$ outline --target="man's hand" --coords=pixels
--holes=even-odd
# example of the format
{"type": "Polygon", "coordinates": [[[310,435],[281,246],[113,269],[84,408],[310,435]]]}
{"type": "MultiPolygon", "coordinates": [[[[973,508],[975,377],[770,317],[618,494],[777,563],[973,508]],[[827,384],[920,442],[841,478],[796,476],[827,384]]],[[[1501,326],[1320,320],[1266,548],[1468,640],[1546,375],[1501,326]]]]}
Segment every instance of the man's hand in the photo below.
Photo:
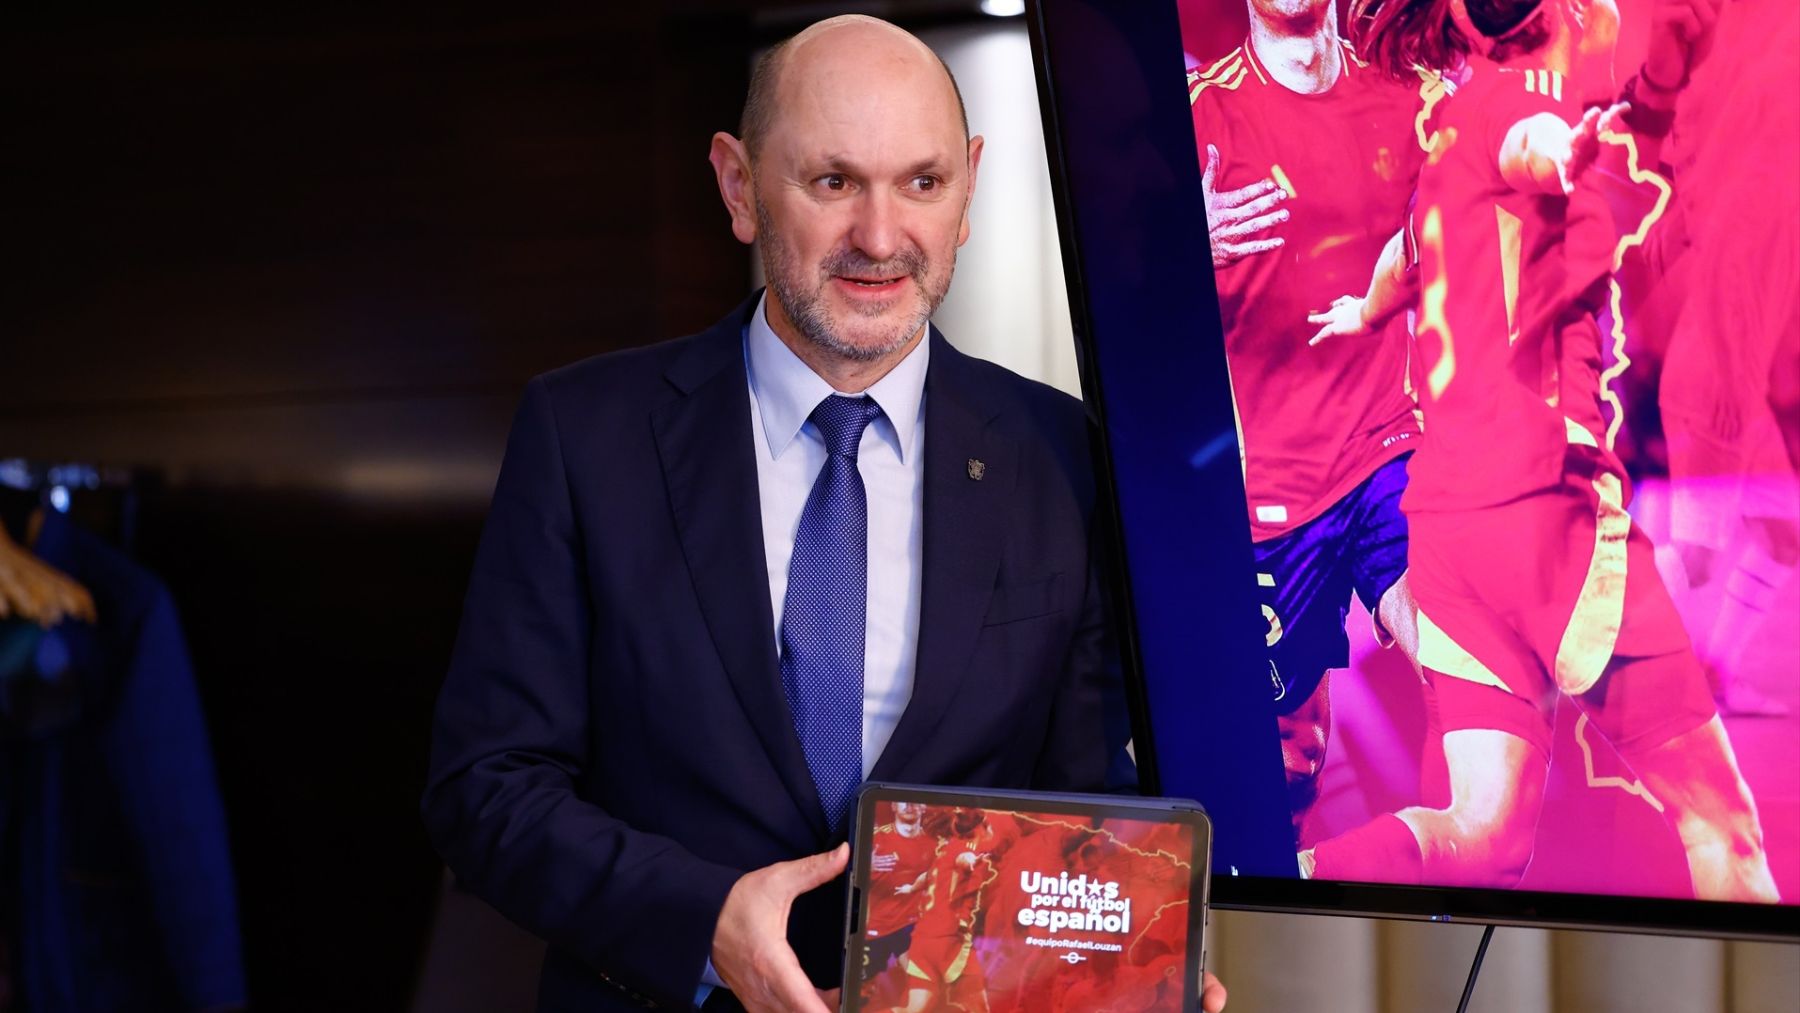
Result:
{"type": "Polygon", "coordinates": [[[1664,92],[1680,88],[1711,52],[1716,25],[1723,0],[1656,0],[1652,13],[1651,39],[1644,66],[1644,73],[1651,87],[1664,92]]]}
{"type": "Polygon", "coordinates": [[[1227,990],[1212,973],[1206,971],[1204,975],[1201,1005],[1205,1013],[1221,1013],[1225,1008],[1227,997],[1227,990]]]}
{"type": "Polygon", "coordinates": [[[1309,339],[1308,346],[1316,346],[1328,338],[1336,336],[1347,337],[1357,337],[1367,334],[1370,330],[1369,324],[1364,315],[1365,298],[1353,295],[1345,295],[1337,298],[1327,310],[1310,314],[1307,318],[1308,323],[1320,325],[1320,329],[1309,339]]]}
{"type": "Polygon", "coordinates": [[[1214,188],[1220,157],[1216,146],[1207,144],[1207,160],[1202,179],[1213,264],[1215,270],[1252,255],[1276,249],[1285,244],[1283,238],[1265,236],[1268,230],[1289,218],[1289,212],[1276,206],[1287,199],[1287,192],[1271,178],[1265,178],[1240,189],[1219,193],[1214,188]]]}
{"type": "Polygon", "coordinates": [[[712,967],[749,1013],[835,1013],[839,991],[815,989],[786,940],[789,914],[794,898],[833,880],[846,868],[849,852],[847,843],[829,852],[768,866],[745,875],[733,886],[720,913],[712,948],[712,967]]]}

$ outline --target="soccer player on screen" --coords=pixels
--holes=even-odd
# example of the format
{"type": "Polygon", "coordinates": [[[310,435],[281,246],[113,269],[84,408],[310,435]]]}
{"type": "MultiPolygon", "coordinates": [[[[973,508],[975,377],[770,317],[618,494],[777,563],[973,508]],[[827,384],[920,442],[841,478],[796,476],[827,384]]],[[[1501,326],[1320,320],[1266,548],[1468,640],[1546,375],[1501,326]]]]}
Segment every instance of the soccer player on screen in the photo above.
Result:
{"type": "Polygon", "coordinates": [[[1305,318],[1367,279],[1386,246],[1398,237],[1424,151],[1414,121],[1443,95],[1443,82],[1428,72],[1399,84],[1368,67],[1339,35],[1336,0],[1247,0],[1250,32],[1242,46],[1187,79],[1201,158],[1213,264],[1240,431],[1249,514],[1296,839],[1315,800],[1330,727],[1329,670],[1350,662],[1344,626],[1353,592],[1376,617],[1378,636],[1415,655],[1413,608],[1406,581],[1406,520],[1398,506],[1405,483],[1405,454],[1417,444],[1419,429],[1407,383],[1407,332],[1401,319],[1364,341],[1308,346],[1315,329],[1305,318]]]}
{"type": "MultiPolygon", "coordinates": [[[[1431,118],[1432,149],[1420,176],[1415,214],[1419,292],[1416,334],[1426,378],[1419,393],[1426,431],[1409,473],[1410,574],[1419,609],[1420,659],[1437,689],[1452,791],[1447,809],[1407,808],[1302,853],[1302,868],[1316,878],[1505,887],[1516,885],[1530,860],[1549,761],[1552,710],[1560,690],[1582,709],[1644,784],[1685,847],[1693,894],[1705,899],[1778,901],[1754,804],[1685,633],[1652,562],[1653,549],[1625,511],[1624,471],[1607,446],[1599,380],[1600,336],[1592,311],[1606,272],[1583,246],[1609,210],[1576,184],[1602,150],[1602,133],[1667,134],[1678,89],[1706,54],[1719,0],[1658,0],[1647,63],[1625,88],[1626,104],[1583,112],[1572,88],[1541,60],[1579,26],[1564,0],[1365,0],[1359,13],[1370,59],[1397,77],[1413,65],[1464,66],[1466,80],[1431,118]]],[[[1378,282],[1370,301],[1392,298],[1378,282]]]]}
{"type": "Polygon", "coordinates": [[[989,821],[981,809],[931,807],[926,814],[926,829],[942,843],[921,882],[920,908],[904,963],[907,976],[907,1002],[902,1013],[924,1013],[931,1010],[957,1009],[972,1013],[987,1013],[989,1008],[981,958],[974,948],[983,890],[996,878],[995,860],[1017,840],[1017,830],[997,821],[989,821]]]}
{"type": "MultiPolygon", "coordinates": [[[[865,1001],[886,1001],[875,984],[896,960],[903,962],[922,897],[920,886],[937,853],[941,841],[923,830],[924,804],[902,801],[893,803],[893,822],[876,827],[871,837],[868,907],[861,974],[865,1001]]],[[[901,1001],[897,994],[891,1001],[901,1001]]]]}

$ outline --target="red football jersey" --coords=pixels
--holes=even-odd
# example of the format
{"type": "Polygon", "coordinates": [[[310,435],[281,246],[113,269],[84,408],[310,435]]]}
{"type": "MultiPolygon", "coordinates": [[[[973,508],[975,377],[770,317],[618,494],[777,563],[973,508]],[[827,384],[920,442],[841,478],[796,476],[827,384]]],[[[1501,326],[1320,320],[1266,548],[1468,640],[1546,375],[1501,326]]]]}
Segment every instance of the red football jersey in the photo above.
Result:
{"type": "Polygon", "coordinates": [[[1284,247],[1241,259],[1215,272],[1227,355],[1237,407],[1253,539],[1265,541],[1314,518],[1380,466],[1415,445],[1418,428],[1406,382],[1408,348],[1404,319],[1396,318],[1379,336],[1307,345],[1317,328],[1306,316],[1325,309],[1339,296],[1364,294],[1384,246],[1403,226],[1423,153],[1419,120],[1423,110],[1441,99],[1445,84],[1433,73],[1405,86],[1366,66],[1345,43],[1342,75],[1330,90],[1313,96],[1296,93],[1273,80],[1247,41],[1223,59],[1189,75],[1190,102],[1203,172],[1209,143],[1221,153],[1214,188],[1223,193],[1271,177],[1287,189],[1289,218],[1268,233],[1285,239],[1284,247]]]}
{"type": "Polygon", "coordinates": [[[930,868],[940,843],[938,839],[921,831],[910,836],[903,835],[893,823],[876,828],[871,839],[868,915],[865,926],[870,939],[888,935],[912,923],[918,912],[924,889],[921,879],[930,868]],[[899,887],[911,887],[906,893],[896,892],[899,887]]]}
{"type": "Polygon", "coordinates": [[[934,859],[927,880],[914,933],[914,941],[926,938],[953,937],[968,938],[973,932],[981,890],[995,877],[996,869],[985,852],[978,832],[975,838],[956,838],[949,840],[934,859]]]}
{"type": "Polygon", "coordinates": [[[1573,125],[1583,112],[1561,75],[1543,69],[1515,70],[1484,64],[1437,109],[1427,125],[1433,149],[1419,179],[1419,194],[1409,240],[1416,245],[1421,287],[1416,336],[1422,375],[1418,399],[1426,421],[1423,443],[1410,464],[1404,510],[1475,510],[1560,483],[1572,423],[1603,444],[1605,424],[1599,405],[1600,333],[1593,316],[1605,297],[1615,230],[1605,199],[1582,189],[1570,197],[1516,192],[1501,176],[1498,162],[1504,138],[1513,125],[1537,113],[1553,113],[1573,125]]]}

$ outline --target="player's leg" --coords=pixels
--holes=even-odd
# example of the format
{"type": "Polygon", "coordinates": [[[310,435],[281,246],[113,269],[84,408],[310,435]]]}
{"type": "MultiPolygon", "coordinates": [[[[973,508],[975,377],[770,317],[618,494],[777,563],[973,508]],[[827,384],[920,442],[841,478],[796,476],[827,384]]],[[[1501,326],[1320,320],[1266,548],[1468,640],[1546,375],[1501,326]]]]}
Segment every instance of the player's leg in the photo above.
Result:
{"type": "Polygon", "coordinates": [[[1350,651],[1342,617],[1352,592],[1350,573],[1344,562],[1344,530],[1353,510],[1341,502],[1298,529],[1256,545],[1257,589],[1261,597],[1271,682],[1280,733],[1292,825],[1297,843],[1317,800],[1330,733],[1329,669],[1347,666],[1350,651]]]}
{"type": "Polygon", "coordinates": [[[1409,807],[1314,848],[1310,858],[1312,874],[1320,878],[1388,882],[1417,882],[1500,887],[1516,886],[1531,858],[1548,767],[1551,711],[1555,698],[1546,666],[1504,615],[1485,600],[1482,582],[1498,576],[1504,589],[1515,584],[1505,566],[1533,568],[1536,552],[1515,540],[1508,556],[1492,559],[1491,530],[1519,532],[1519,513],[1534,508],[1528,503],[1500,511],[1415,516],[1409,554],[1412,590],[1418,597],[1419,656],[1436,696],[1449,789],[1446,805],[1409,807]]]}
{"type": "Polygon", "coordinates": [[[896,1007],[894,1013],[924,1013],[935,1008],[939,996],[943,989],[945,973],[950,963],[947,952],[952,941],[941,937],[922,939],[915,936],[902,963],[906,974],[906,996],[904,1005],[896,1007]]]}
{"type": "Polygon", "coordinates": [[[1396,814],[1409,827],[1420,848],[1421,881],[1434,884],[1509,888],[1517,885],[1531,861],[1549,763],[1541,748],[1505,730],[1471,728],[1445,732],[1444,745],[1451,790],[1451,805],[1440,810],[1414,806],[1396,814]]]}
{"type": "Polygon", "coordinates": [[[1329,690],[1329,672],[1321,675],[1316,688],[1301,706],[1291,713],[1279,715],[1277,721],[1295,840],[1302,840],[1302,826],[1317,801],[1330,730],[1331,712],[1329,690]]]}
{"type": "Polygon", "coordinates": [[[1425,678],[1419,658],[1418,607],[1407,568],[1408,524],[1400,505],[1405,485],[1407,454],[1380,468],[1359,491],[1362,508],[1351,539],[1354,549],[1351,567],[1357,596],[1366,603],[1373,603],[1375,638],[1385,646],[1396,649],[1405,657],[1417,675],[1426,719],[1426,731],[1420,743],[1420,804],[1435,808],[1449,805],[1450,791],[1435,692],[1425,678]]]}
{"type": "MultiPolygon", "coordinates": [[[[1593,689],[1573,698],[1656,800],[1685,848],[1694,894],[1701,899],[1775,902],[1777,895],[1764,850],[1761,826],[1752,794],[1743,777],[1724,726],[1713,705],[1700,664],[1689,650],[1677,650],[1649,656],[1616,656],[1593,689]]],[[[1662,592],[1658,586],[1645,589],[1645,596],[1662,592]]]]}
{"type": "Polygon", "coordinates": [[[954,979],[946,983],[944,1008],[965,1013],[989,1013],[986,982],[978,955],[971,950],[964,965],[954,979]]]}
{"type": "Polygon", "coordinates": [[[1418,609],[1407,573],[1409,540],[1407,518],[1400,506],[1405,490],[1408,453],[1379,467],[1352,495],[1357,513],[1346,539],[1352,583],[1358,597],[1370,611],[1375,623],[1375,636],[1382,646],[1400,650],[1417,675],[1424,674],[1419,662],[1418,609]]]}
{"type": "Polygon", "coordinates": [[[1418,657],[1417,604],[1412,594],[1408,577],[1403,571],[1379,598],[1376,610],[1376,618],[1381,628],[1391,640],[1391,646],[1399,650],[1408,660],[1416,672],[1423,674],[1418,657]]]}
{"type": "Polygon", "coordinates": [[[1531,860],[1548,768],[1549,720],[1538,707],[1498,687],[1482,685],[1432,671],[1448,729],[1443,739],[1450,791],[1450,803],[1442,808],[1410,807],[1314,847],[1311,856],[1311,877],[1351,881],[1419,883],[1502,888],[1516,886],[1531,860]]]}
{"type": "MultiPolygon", "coordinates": [[[[1679,595],[1707,586],[1717,577],[1721,558],[1734,540],[1740,523],[1739,514],[1741,459],[1730,439],[1712,434],[1707,425],[1666,401],[1663,414],[1670,475],[1670,531],[1668,540],[1656,550],[1656,564],[1667,586],[1679,595]]],[[[1681,372],[1665,367],[1665,391],[1671,374],[1681,372]]]]}
{"type": "Polygon", "coordinates": [[[1697,898],[1778,903],[1779,897],[1764,849],[1762,829],[1751,792],[1744,781],[1721,719],[1716,715],[1703,725],[1651,749],[1623,751],[1623,756],[1651,792],[1665,807],[1667,817],[1682,839],[1697,898]]]}
{"type": "Polygon", "coordinates": [[[1761,644],[1763,623],[1800,564],[1800,477],[1796,474],[1777,423],[1770,413],[1762,412],[1747,433],[1747,468],[1742,480],[1741,512],[1744,518],[1744,542],[1723,582],[1723,594],[1714,623],[1700,653],[1716,676],[1717,696],[1725,713],[1755,716],[1782,716],[1790,711],[1785,703],[1767,695],[1744,676],[1749,654],[1761,644]]]}
{"type": "Polygon", "coordinates": [[[1670,537],[1657,555],[1666,583],[1678,593],[1706,586],[1715,579],[1738,529],[1739,480],[1745,467],[1741,446],[1747,404],[1739,364],[1741,338],[1725,339],[1743,324],[1742,286],[1726,275],[1717,257],[1695,256],[1683,276],[1686,286],[1661,373],[1658,398],[1667,451],[1670,481],[1670,537]]]}

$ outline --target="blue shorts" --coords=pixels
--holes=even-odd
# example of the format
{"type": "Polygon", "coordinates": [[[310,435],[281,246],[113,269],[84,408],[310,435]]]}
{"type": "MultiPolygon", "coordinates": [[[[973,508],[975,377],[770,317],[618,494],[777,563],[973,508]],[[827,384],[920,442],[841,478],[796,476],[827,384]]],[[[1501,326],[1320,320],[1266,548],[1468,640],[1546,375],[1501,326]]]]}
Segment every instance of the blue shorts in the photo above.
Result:
{"type": "Polygon", "coordinates": [[[1382,596],[1407,569],[1407,522],[1399,504],[1406,486],[1406,454],[1384,464],[1339,501],[1303,526],[1254,546],[1258,589],[1267,630],[1270,678],[1279,714],[1289,714],[1309,699],[1328,669],[1348,666],[1349,643],[1345,628],[1352,591],[1373,614],[1382,596]]]}

